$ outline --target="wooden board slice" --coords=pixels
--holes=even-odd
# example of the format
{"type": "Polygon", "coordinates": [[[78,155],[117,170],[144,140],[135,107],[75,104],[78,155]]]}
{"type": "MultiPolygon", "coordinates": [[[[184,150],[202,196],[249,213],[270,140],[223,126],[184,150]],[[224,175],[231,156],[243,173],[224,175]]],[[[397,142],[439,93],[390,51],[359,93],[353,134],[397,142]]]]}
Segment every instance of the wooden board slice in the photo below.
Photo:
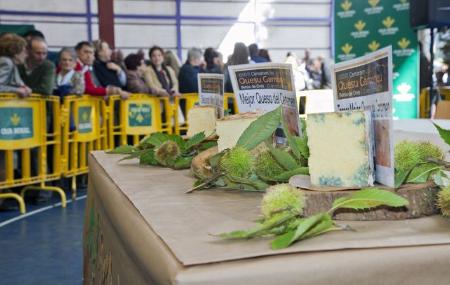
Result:
{"type": "MultiPolygon", "coordinates": [[[[409,202],[409,206],[405,208],[378,207],[372,210],[364,211],[359,211],[348,209],[340,209],[335,212],[334,219],[339,220],[398,220],[416,218],[437,214],[439,213],[436,203],[436,196],[439,189],[432,183],[424,184],[411,184],[405,185],[398,189],[384,188],[382,189],[394,192],[406,198],[409,202]]],[[[309,216],[321,212],[328,211],[331,207],[333,201],[338,198],[347,196],[358,190],[332,191],[314,191],[298,189],[304,193],[306,201],[304,211],[305,216],[309,216]]]]}

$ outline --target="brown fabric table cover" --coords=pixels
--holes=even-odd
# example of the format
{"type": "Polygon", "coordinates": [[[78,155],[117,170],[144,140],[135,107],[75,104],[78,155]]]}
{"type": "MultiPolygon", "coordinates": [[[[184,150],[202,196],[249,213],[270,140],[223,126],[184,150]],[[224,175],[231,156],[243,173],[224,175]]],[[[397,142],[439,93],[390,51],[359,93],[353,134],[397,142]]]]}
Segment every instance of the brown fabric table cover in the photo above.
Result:
{"type": "Polygon", "coordinates": [[[90,175],[84,237],[84,284],[331,284],[450,284],[450,221],[439,216],[400,221],[348,222],[357,232],[334,232],[298,243],[285,250],[272,251],[269,246],[270,239],[260,239],[248,241],[223,241],[208,234],[250,227],[259,214],[258,206],[263,194],[220,191],[202,191],[189,195],[183,194],[192,184],[194,180],[188,171],[175,171],[163,168],[139,166],[136,160],[118,163],[121,155],[108,155],[102,152],[93,152],[89,159],[90,175]]]}

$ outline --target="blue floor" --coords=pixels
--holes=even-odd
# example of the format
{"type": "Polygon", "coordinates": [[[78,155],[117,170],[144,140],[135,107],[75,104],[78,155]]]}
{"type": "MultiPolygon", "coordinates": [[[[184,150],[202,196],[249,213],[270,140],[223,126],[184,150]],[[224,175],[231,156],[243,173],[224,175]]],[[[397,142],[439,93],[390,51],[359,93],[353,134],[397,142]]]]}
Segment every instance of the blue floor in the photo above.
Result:
{"type": "MultiPolygon", "coordinates": [[[[86,191],[78,191],[78,200],[67,204],[67,208],[62,208],[56,204],[60,201],[55,197],[49,202],[37,206],[27,203],[27,217],[21,216],[17,210],[0,211],[0,284],[32,284],[47,285],[58,284],[78,285],[82,284],[82,232],[84,216],[86,191]]],[[[71,193],[66,193],[69,198],[71,193]]]]}

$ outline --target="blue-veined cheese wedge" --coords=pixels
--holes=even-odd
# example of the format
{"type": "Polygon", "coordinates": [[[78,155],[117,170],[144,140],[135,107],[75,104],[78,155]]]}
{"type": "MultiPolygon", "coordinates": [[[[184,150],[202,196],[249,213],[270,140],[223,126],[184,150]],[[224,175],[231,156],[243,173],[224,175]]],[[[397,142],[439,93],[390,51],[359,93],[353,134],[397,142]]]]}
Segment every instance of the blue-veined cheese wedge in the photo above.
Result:
{"type": "Polygon", "coordinates": [[[310,154],[308,162],[311,181],[311,185],[320,186],[359,187],[373,186],[374,178],[373,145],[373,133],[371,117],[369,111],[355,111],[353,112],[327,113],[313,114],[308,115],[307,120],[307,127],[308,143],[310,154]]]}

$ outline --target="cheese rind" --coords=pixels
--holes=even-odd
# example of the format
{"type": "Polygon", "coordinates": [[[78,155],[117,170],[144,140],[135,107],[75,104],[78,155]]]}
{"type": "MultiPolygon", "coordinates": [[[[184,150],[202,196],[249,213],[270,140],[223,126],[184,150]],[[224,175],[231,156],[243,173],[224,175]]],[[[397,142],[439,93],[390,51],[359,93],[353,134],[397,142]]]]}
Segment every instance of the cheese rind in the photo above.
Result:
{"type": "Polygon", "coordinates": [[[211,106],[196,106],[189,110],[188,117],[188,126],[187,137],[191,137],[197,133],[204,132],[207,137],[214,133],[215,129],[216,113],[216,108],[211,106]]]}
{"type": "Polygon", "coordinates": [[[373,186],[374,178],[373,151],[373,139],[370,112],[358,111],[353,112],[310,114],[307,118],[307,131],[310,156],[308,161],[311,180],[311,185],[322,186],[359,187],[373,186]]]}
{"type": "Polygon", "coordinates": [[[216,132],[219,137],[218,142],[218,151],[220,152],[225,149],[234,147],[238,140],[241,135],[250,124],[258,118],[259,113],[243,113],[235,115],[228,116],[216,121],[216,132]]]}

